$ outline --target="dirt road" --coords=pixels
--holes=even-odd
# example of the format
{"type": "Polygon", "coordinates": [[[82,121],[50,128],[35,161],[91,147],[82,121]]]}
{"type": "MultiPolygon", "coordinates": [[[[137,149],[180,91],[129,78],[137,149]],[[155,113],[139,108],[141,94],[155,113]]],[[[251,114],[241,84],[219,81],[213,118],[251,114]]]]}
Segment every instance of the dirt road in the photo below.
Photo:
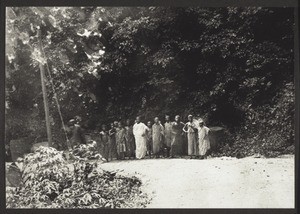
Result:
{"type": "Polygon", "coordinates": [[[153,199],[147,208],[294,208],[294,156],[283,156],[285,157],[268,159],[262,158],[255,158],[251,157],[240,159],[224,157],[222,158],[214,158],[203,160],[175,159],[152,159],[124,161],[106,163],[102,165],[103,169],[114,170],[120,169],[125,174],[135,175],[141,178],[144,184],[143,189],[153,197],[153,199]]]}

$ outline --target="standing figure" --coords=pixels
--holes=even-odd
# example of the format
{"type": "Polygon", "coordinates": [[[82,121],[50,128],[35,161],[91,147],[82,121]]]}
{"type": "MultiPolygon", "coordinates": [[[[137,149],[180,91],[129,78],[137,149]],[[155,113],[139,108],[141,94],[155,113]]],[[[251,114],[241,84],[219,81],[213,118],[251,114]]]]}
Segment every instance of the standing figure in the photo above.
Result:
{"type": "Polygon", "coordinates": [[[115,123],[111,123],[109,133],[109,155],[111,160],[112,160],[115,154],[116,144],[116,138],[115,133],[116,135],[116,130],[114,124],[115,123]]]}
{"type": "Polygon", "coordinates": [[[153,126],[152,127],[152,138],[153,144],[152,149],[153,153],[157,159],[158,156],[159,158],[159,153],[161,152],[163,140],[164,133],[164,129],[160,122],[158,117],[155,117],[153,126]]]}
{"type": "Polygon", "coordinates": [[[197,152],[197,145],[196,130],[197,132],[196,124],[194,124],[193,120],[193,116],[191,115],[188,116],[188,121],[183,128],[183,131],[187,133],[188,145],[188,154],[191,158],[191,159],[197,155],[196,150],[197,152]]]}
{"type": "Polygon", "coordinates": [[[126,120],[126,124],[125,128],[126,132],[125,138],[126,136],[126,143],[127,155],[129,159],[131,158],[135,158],[135,145],[133,132],[133,128],[130,123],[130,119],[126,120]]]}
{"type": "Polygon", "coordinates": [[[172,139],[172,124],[170,120],[170,116],[168,115],[166,115],[165,118],[164,131],[164,135],[165,143],[167,150],[167,156],[170,156],[170,152],[172,139]]]}
{"type": "Polygon", "coordinates": [[[118,128],[116,132],[116,141],[117,151],[117,155],[118,159],[124,160],[125,159],[126,145],[126,131],[123,126],[121,122],[118,122],[118,128]]]}
{"type": "Polygon", "coordinates": [[[150,158],[151,158],[152,152],[152,130],[151,121],[149,121],[148,120],[147,125],[148,128],[146,132],[147,146],[147,153],[149,157],[150,158]]]}
{"type": "Polygon", "coordinates": [[[136,157],[137,159],[141,159],[145,157],[147,149],[146,142],[146,132],[148,129],[148,128],[145,124],[140,121],[140,117],[137,117],[136,120],[136,122],[133,127],[133,133],[135,138],[136,146],[136,157]]]}
{"type": "MultiPolygon", "coordinates": [[[[117,158],[118,160],[117,146],[116,141],[115,139],[115,143],[113,145],[112,149],[112,153],[113,157],[117,158]]],[[[117,132],[119,128],[118,125],[119,122],[118,121],[114,121],[113,124],[114,124],[115,132],[117,132]]],[[[115,137],[116,139],[116,136],[115,137]]]]}
{"type": "Polygon", "coordinates": [[[107,130],[106,125],[103,124],[101,127],[102,129],[100,133],[100,142],[103,148],[103,155],[105,159],[106,159],[108,163],[109,161],[109,157],[112,155],[110,155],[109,138],[109,134],[107,130]]]}
{"type": "Polygon", "coordinates": [[[199,154],[201,159],[207,158],[207,152],[210,148],[209,134],[210,130],[208,127],[204,126],[204,122],[200,120],[198,130],[199,149],[199,154]]]}
{"type": "Polygon", "coordinates": [[[70,140],[71,146],[72,148],[80,144],[86,144],[86,143],[82,128],[81,127],[79,124],[80,121],[78,120],[72,119],[69,121],[71,132],[71,136],[70,140]]]}
{"type": "Polygon", "coordinates": [[[172,159],[175,155],[179,155],[181,158],[183,154],[182,148],[183,150],[183,146],[184,134],[183,129],[184,125],[185,124],[180,121],[180,117],[181,116],[177,115],[175,117],[175,122],[172,123],[172,136],[171,149],[170,151],[172,159]]]}

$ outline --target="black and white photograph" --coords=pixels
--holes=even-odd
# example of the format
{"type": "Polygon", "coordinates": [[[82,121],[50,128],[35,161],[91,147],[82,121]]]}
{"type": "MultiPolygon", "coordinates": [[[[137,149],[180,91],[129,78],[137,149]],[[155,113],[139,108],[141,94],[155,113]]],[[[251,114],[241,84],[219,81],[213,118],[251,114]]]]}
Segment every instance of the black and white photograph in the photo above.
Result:
{"type": "Polygon", "coordinates": [[[216,209],[295,209],[295,112],[295,7],[228,6],[216,7],[185,6],[161,6],[5,6],[5,141],[5,199],[6,209],[133,209],[171,208],[216,209]]]}

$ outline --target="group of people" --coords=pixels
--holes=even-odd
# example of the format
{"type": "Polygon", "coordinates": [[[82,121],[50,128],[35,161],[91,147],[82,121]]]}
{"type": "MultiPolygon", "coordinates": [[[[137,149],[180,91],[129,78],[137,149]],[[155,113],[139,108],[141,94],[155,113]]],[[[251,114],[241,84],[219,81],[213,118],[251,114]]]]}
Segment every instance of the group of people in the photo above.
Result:
{"type": "Polygon", "coordinates": [[[210,129],[204,125],[203,120],[194,120],[193,116],[189,114],[187,123],[183,123],[179,115],[175,115],[175,120],[171,121],[169,115],[165,115],[165,124],[161,123],[158,117],[154,117],[154,124],[149,120],[145,125],[138,116],[132,126],[130,120],[126,120],[124,125],[122,121],[115,121],[108,127],[104,124],[100,126],[100,130],[96,130],[99,136],[97,143],[98,147],[102,149],[102,156],[108,161],[112,160],[115,154],[117,159],[122,160],[126,158],[131,159],[142,159],[146,156],[151,157],[158,158],[162,156],[171,158],[184,156],[185,151],[185,147],[187,147],[187,154],[192,158],[198,158],[203,159],[207,157],[207,153],[210,148],[210,144],[209,137],[210,129]]]}
{"type": "Polygon", "coordinates": [[[170,121],[170,117],[166,114],[164,126],[160,123],[158,116],[154,118],[154,123],[151,127],[151,121],[147,121],[147,126],[140,121],[140,117],[137,117],[135,123],[133,127],[133,133],[135,138],[136,150],[135,149],[136,158],[144,158],[148,151],[149,156],[159,157],[163,154],[168,157],[172,158],[178,156],[182,157],[184,155],[185,139],[187,134],[187,144],[188,150],[187,154],[192,158],[200,157],[201,159],[206,158],[208,150],[210,149],[209,134],[210,131],[208,127],[204,126],[203,120],[198,121],[199,123],[194,122],[192,114],[188,116],[188,122],[184,124],[181,120],[180,116],[178,115],[175,116],[175,121],[170,121]]]}

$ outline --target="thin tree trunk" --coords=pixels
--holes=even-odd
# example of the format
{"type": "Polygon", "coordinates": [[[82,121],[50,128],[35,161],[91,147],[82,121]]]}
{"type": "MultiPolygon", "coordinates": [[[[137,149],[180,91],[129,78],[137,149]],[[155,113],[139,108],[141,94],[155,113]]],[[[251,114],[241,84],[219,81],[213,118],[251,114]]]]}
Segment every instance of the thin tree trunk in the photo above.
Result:
{"type": "MultiPolygon", "coordinates": [[[[52,146],[52,139],[50,122],[49,115],[49,108],[48,103],[47,92],[45,82],[46,80],[44,66],[42,62],[39,62],[39,65],[41,77],[42,90],[43,96],[44,105],[45,113],[46,124],[47,132],[48,143],[51,148],[52,146]]],[[[42,53],[42,47],[41,36],[41,32],[39,28],[38,30],[38,36],[40,53],[42,53]]],[[[46,60],[45,58],[44,60],[46,60]]]]}

